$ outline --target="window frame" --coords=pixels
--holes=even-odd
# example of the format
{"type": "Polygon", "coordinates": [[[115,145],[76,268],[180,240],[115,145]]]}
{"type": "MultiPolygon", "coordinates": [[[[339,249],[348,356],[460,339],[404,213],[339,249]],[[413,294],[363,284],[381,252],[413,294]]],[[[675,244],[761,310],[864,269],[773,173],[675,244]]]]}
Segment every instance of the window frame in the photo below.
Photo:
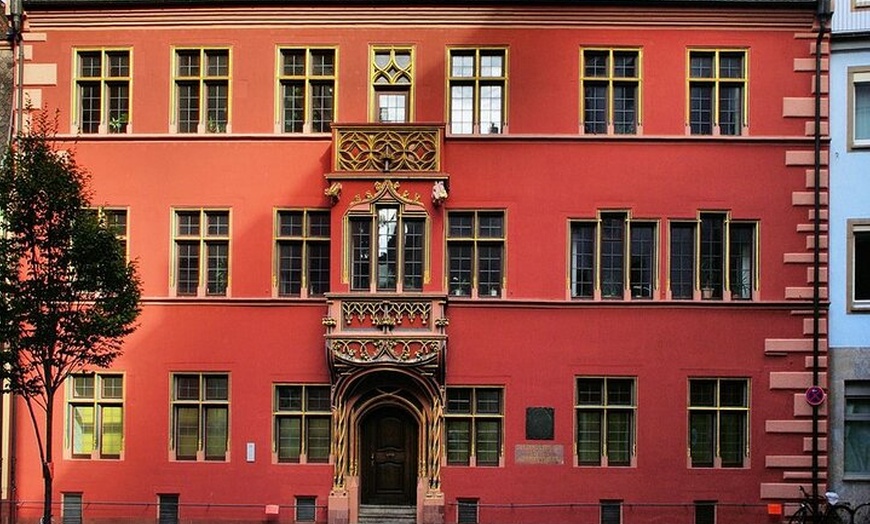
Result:
{"type": "Polygon", "coordinates": [[[229,462],[231,446],[231,397],[232,385],[230,373],[217,371],[211,372],[179,371],[171,373],[170,380],[170,429],[169,444],[170,460],[176,462],[229,462]],[[197,407],[197,442],[195,454],[191,456],[178,456],[179,438],[179,409],[197,407]],[[208,457],[207,412],[208,408],[215,409],[224,408],[226,413],[225,430],[223,441],[224,452],[222,458],[208,457]],[[178,398],[179,385],[178,380],[183,377],[189,378],[196,377],[198,381],[197,399],[182,399],[178,398]],[[226,382],[226,398],[209,398],[207,378],[223,378],[226,382]]]}
{"type": "Polygon", "coordinates": [[[108,460],[124,460],[124,439],[125,430],[124,417],[126,394],[125,375],[121,372],[113,371],[103,372],[83,372],[70,375],[67,386],[67,405],[66,414],[67,418],[66,445],[67,456],[71,459],[108,460]],[[104,408],[120,409],[120,427],[118,437],[118,453],[112,453],[104,451],[104,445],[107,439],[107,434],[105,426],[107,417],[104,413],[104,408]],[[89,451],[81,452],[76,451],[77,411],[82,408],[92,408],[91,415],[92,430],[90,435],[82,434],[80,438],[90,438],[89,451]],[[105,396],[104,382],[110,379],[120,380],[120,396],[105,396]],[[91,394],[88,396],[78,395],[78,380],[91,379],[91,394]]]}
{"type": "Polygon", "coordinates": [[[505,209],[450,209],[445,218],[445,286],[450,295],[475,299],[501,299],[505,297],[507,284],[508,214],[505,209]],[[496,284],[489,280],[482,282],[481,276],[484,246],[501,248],[499,269],[500,279],[496,284]],[[456,276],[451,268],[451,261],[456,260],[464,260],[464,257],[455,257],[450,249],[465,246],[471,246],[470,265],[467,272],[463,269],[462,273],[470,272],[471,280],[467,281],[456,276]],[[471,236],[453,235],[451,220],[459,216],[471,216],[470,230],[471,236]],[[483,226],[481,218],[501,218],[501,236],[490,236],[483,234],[483,226]]]}
{"type": "Polygon", "coordinates": [[[447,386],[445,393],[443,446],[445,465],[453,467],[504,467],[505,430],[505,408],[506,402],[504,386],[447,386]],[[497,439],[496,461],[483,462],[479,459],[480,437],[479,431],[482,422],[497,423],[497,439]],[[468,425],[467,439],[465,443],[468,456],[463,460],[450,460],[450,430],[452,422],[466,421],[468,425]],[[481,411],[479,397],[483,391],[498,393],[498,412],[481,411]],[[451,392],[468,391],[469,406],[467,411],[457,411],[451,410],[451,392]]]}
{"type": "Polygon", "coordinates": [[[309,423],[311,419],[326,419],[328,432],[327,441],[331,441],[332,435],[332,414],[330,392],[330,386],[325,384],[274,383],[272,390],[273,394],[272,413],[273,428],[272,435],[272,444],[273,464],[330,464],[332,460],[331,447],[327,446],[326,456],[321,459],[312,460],[308,451],[312,448],[310,440],[314,437],[311,436],[309,423]],[[283,458],[281,453],[280,434],[280,424],[281,420],[299,420],[299,453],[297,458],[283,458]],[[300,404],[299,409],[282,409],[280,402],[280,392],[281,388],[300,388],[300,404]],[[309,393],[311,389],[325,390],[330,403],[329,410],[317,410],[309,407],[309,393]]]}
{"type": "MultiPolygon", "coordinates": [[[[866,469],[862,470],[847,469],[850,465],[846,459],[849,452],[849,434],[854,430],[853,425],[866,426],[865,432],[870,430],[870,413],[865,412],[849,413],[850,405],[857,402],[870,404],[870,380],[862,379],[846,380],[844,384],[843,421],[843,445],[844,449],[843,470],[844,480],[870,480],[870,464],[865,464],[866,469]]],[[[858,438],[859,441],[866,443],[866,439],[858,438]]]]}
{"type": "Polygon", "coordinates": [[[641,301],[656,300],[659,294],[660,282],[659,272],[660,264],[660,224],[658,219],[633,218],[631,210],[599,210],[595,219],[568,219],[568,273],[567,277],[568,295],[571,300],[628,300],[641,301]],[[652,230],[649,240],[652,244],[651,250],[642,257],[650,264],[649,268],[635,266],[635,248],[641,247],[644,240],[641,236],[632,234],[633,227],[639,230],[648,228],[652,230]],[[605,281],[605,272],[618,269],[617,273],[621,274],[622,292],[618,295],[604,293],[605,281]],[[605,257],[616,256],[617,253],[605,253],[604,247],[605,243],[619,243],[623,246],[619,255],[623,262],[618,266],[604,266],[605,257]],[[621,239],[607,239],[604,226],[606,220],[622,220],[621,239]],[[575,232],[581,228],[592,228],[591,238],[582,239],[575,238],[575,232]],[[584,278],[581,283],[588,291],[578,292],[579,272],[591,273],[591,282],[584,278]],[[581,239],[586,244],[591,243],[591,252],[577,252],[576,247],[581,239]],[[647,273],[649,277],[648,285],[643,279],[633,278],[636,272],[647,273]],[[585,265],[581,268],[578,263],[578,256],[591,263],[591,268],[585,265]],[[634,293],[637,287],[649,285],[649,292],[634,293]]]}
{"type": "Polygon", "coordinates": [[[579,128],[580,134],[602,136],[642,135],[643,125],[643,58],[642,47],[596,47],[580,47],[579,58],[579,82],[580,86],[579,95],[579,128]],[[615,124],[614,85],[629,84],[635,86],[633,132],[617,132],[615,124]],[[586,91],[587,83],[604,84],[606,89],[605,102],[605,132],[597,132],[587,130],[589,123],[586,119],[586,112],[587,100],[586,91]],[[617,53],[627,54],[634,53],[636,62],[636,75],[631,77],[627,76],[616,76],[615,72],[616,66],[614,59],[617,53]],[[607,53],[606,76],[589,76],[586,69],[587,53],[607,53]]]}
{"type": "MultiPolygon", "coordinates": [[[[172,262],[170,266],[170,283],[172,296],[180,297],[195,297],[218,298],[231,296],[232,254],[232,212],[230,208],[179,208],[171,208],[171,215],[172,262]],[[179,291],[179,273],[181,269],[180,257],[181,253],[179,249],[180,245],[197,245],[197,281],[196,291],[192,293],[179,291]],[[208,274],[209,270],[208,263],[209,256],[208,247],[219,245],[226,245],[226,274],[222,292],[209,292],[208,288],[211,283],[208,274]],[[208,234],[209,216],[225,215],[227,219],[227,235],[208,234]],[[198,234],[180,234],[180,223],[179,218],[183,215],[191,215],[198,214],[198,234]]],[[[215,284],[221,286],[219,279],[215,284]]]]}
{"type": "Polygon", "coordinates": [[[749,469],[751,465],[750,461],[751,455],[751,379],[744,377],[699,377],[689,377],[687,384],[687,466],[691,469],[749,469]],[[743,415],[743,432],[741,446],[741,461],[740,465],[724,464],[722,457],[721,443],[723,431],[721,421],[723,413],[739,413],[743,415]],[[711,432],[711,461],[710,465],[702,464],[696,465],[693,456],[692,435],[693,431],[692,418],[696,413],[713,414],[715,418],[711,432]],[[723,405],[721,384],[725,382],[739,382],[743,384],[743,392],[745,399],[744,406],[735,406],[723,405]],[[692,383],[715,383],[714,395],[715,399],[713,405],[692,405],[692,383]]]}
{"type": "Polygon", "coordinates": [[[687,135],[695,136],[739,137],[749,135],[749,48],[697,48],[691,47],[686,49],[686,87],[685,126],[687,135]],[[695,132],[692,128],[692,90],[693,84],[697,85],[704,84],[712,84],[710,132],[695,132]],[[723,133],[721,122],[722,113],[721,104],[721,88],[728,85],[737,85],[742,86],[742,92],[740,98],[741,105],[739,119],[739,125],[735,133],[723,133]],[[742,77],[721,76],[720,63],[722,54],[742,54],[742,77]],[[712,76],[706,77],[692,75],[692,58],[695,53],[713,55],[712,76]]]}
{"type": "MultiPolygon", "coordinates": [[[[667,231],[667,264],[667,297],[671,300],[754,301],[759,299],[760,251],[760,222],[755,219],[734,219],[730,211],[700,210],[695,219],[669,219],[667,231]],[[692,289],[691,296],[686,293],[674,293],[675,271],[685,272],[684,263],[676,270],[674,228],[688,229],[692,231],[691,261],[692,289]],[[752,266],[747,269],[736,265],[735,243],[739,240],[735,231],[749,231],[751,235],[750,241],[742,244],[750,249],[748,262],[752,266]],[[717,240],[705,239],[704,225],[712,226],[714,222],[721,222],[721,238],[717,240]],[[720,244],[721,252],[718,256],[710,251],[714,241],[720,244]],[[739,290],[735,290],[737,270],[742,274],[739,290]],[[721,267],[714,267],[716,262],[714,257],[718,257],[721,267]]],[[[679,259],[687,259],[686,250],[681,250],[679,259]]],[[[685,281],[679,278],[680,286],[685,286],[685,281]]]]}
{"type": "Polygon", "coordinates": [[[624,376],[584,375],[575,377],[574,382],[575,395],[574,400],[574,422],[575,426],[574,439],[574,454],[575,466],[584,467],[637,467],[637,377],[624,376]],[[580,457],[580,412],[600,413],[599,426],[598,459],[595,463],[582,461],[580,457]],[[611,464],[609,459],[610,443],[610,424],[609,415],[616,413],[625,413],[629,414],[628,449],[628,460],[624,463],[615,462],[611,464]],[[601,381],[601,404],[581,403],[580,394],[580,381],[601,381]],[[630,382],[631,392],[631,398],[629,403],[610,403],[608,384],[613,381],[630,382]]]}
{"type": "Polygon", "coordinates": [[[411,123],[415,121],[415,98],[416,50],[414,45],[370,45],[369,50],[369,121],[375,123],[399,124],[404,123],[411,123]],[[385,120],[382,118],[379,98],[380,94],[395,94],[404,96],[405,104],[404,119],[400,121],[385,120]],[[385,52],[389,54],[388,64],[383,67],[378,66],[376,59],[378,55],[385,52]],[[409,63],[406,68],[397,63],[397,55],[407,53],[409,57],[409,63]],[[396,82],[399,77],[409,78],[407,83],[396,82]],[[388,80],[384,83],[379,83],[378,78],[382,76],[388,80]],[[391,69],[395,65],[395,70],[391,69]]]}
{"type": "MultiPolygon", "coordinates": [[[[276,208],[274,213],[273,240],[274,257],[273,270],[273,295],[282,298],[304,298],[321,297],[330,291],[331,249],[331,214],[328,209],[318,208],[276,208]],[[291,245],[300,245],[299,289],[297,293],[283,291],[285,282],[283,274],[282,261],[282,248],[291,245]],[[312,273],[311,248],[314,244],[325,248],[326,258],[326,272],[325,289],[318,291],[312,288],[312,273]],[[282,216],[288,216],[301,214],[301,234],[282,234],[282,216]],[[325,216],[328,229],[325,235],[313,233],[311,215],[318,215],[325,216]]],[[[291,279],[288,285],[293,286],[295,282],[291,279]]]]}
{"type": "Polygon", "coordinates": [[[73,49],[72,88],[73,94],[72,98],[73,102],[71,117],[71,134],[124,134],[132,132],[133,56],[133,48],[120,46],[122,47],[77,47],[73,49]],[[85,83],[99,85],[100,118],[95,131],[84,131],[83,126],[83,98],[82,87],[85,83]],[[126,86],[127,93],[125,99],[126,110],[122,110],[117,117],[113,117],[114,111],[111,107],[111,96],[110,87],[115,84],[126,86]],[[85,54],[100,53],[100,74],[96,76],[85,76],[82,72],[82,59],[85,54]],[[111,75],[112,66],[109,59],[111,55],[126,53],[126,75],[111,75]]]}
{"type": "MultiPolygon", "coordinates": [[[[846,279],[847,313],[870,313],[870,294],[867,299],[857,298],[856,287],[858,284],[858,275],[856,269],[859,265],[856,260],[859,252],[856,246],[857,236],[866,237],[865,242],[870,242],[870,218],[863,219],[848,219],[846,226],[847,230],[846,249],[846,271],[847,275],[846,279]]],[[[867,267],[866,264],[870,264],[870,257],[867,258],[863,267],[867,267]]],[[[870,282],[867,282],[867,292],[870,293],[870,282]]],[[[864,283],[866,278],[862,276],[861,283],[864,283]]],[[[865,273],[868,269],[864,269],[865,273]]]]}
{"type": "Polygon", "coordinates": [[[331,124],[337,121],[338,93],[338,76],[339,48],[335,46],[307,46],[281,45],[276,47],[276,120],[275,129],[276,133],[293,134],[331,134],[331,124]],[[287,129],[288,123],[285,117],[286,109],[285,104],[286,98],[284,94],[285,86],[294,83],[303,85],[303,109],[302,130],[296,131],[287,129]],[[328,122],[324,119],[326,130],[316,130],[314,118],[314,85],[329,85],[332,89],[330,115],[328,122]],[[287,52],[303,52],[304,61],[302,74],[286,74],[285,69],[285,57],[287,52]],[[332,52],[332,74],[316,74],[314,61],[315,53],[332,52]]]}
{"type": "MultiPolygon", "coordinates": [[[[858,123],[857,106],[858,96],[856,92],[857,85],[860,84],[870,90],[870,67],[863,66],[861,67],[848,67],[847,73],[847,150],[863,150],[870,149],[870,134],[865,138],[857,138],[856,127],[858,123]]],[[[870,129],[870,110],[867,116],[868,121],[867,125],[870,129]]],[[[870,91],[866,95],[868,104],[870,104],[870,91]]],[[[865,6],[870,7],[870,0],[868,0],[865,6]]]]}
{"type": "Polygon", "coordinates": [[[450,135],[483,135],[508,133],[508,120],[507,116],[509,95],[509,58],[507,46],[462,46],[462,47],[447,47],[446,69],[446,92],[445,99],[447,106],[446,129],[450,135]],[[471,130],[467,132],[454,131],[454,105],[453,88],[458,86],[468,86],[472,87],[471,130]],[[482,86],[497,86],[501,88],[501,94],[499,102],[499,121],[497,125],[491,122],[489,128],[484,128],[481,121],[483,112],[481,100],[482,86]],[[460,76],[454,74],[453,61],[454,57],[471,55],[473,61],[471,76],[460,76]],[[482,60],[484,56],[501,56],[501,76],[484,76],[482,60]]]}
{"type": "MultiPolygon", "coordinates": [[[[232,48],[228,46],[210,46],[200,47],[177,46],[171,48],[171,55],[170,124],[170,133],[183,135],[187,134],[230,133],[232,126],[232,112],[233,84],[232,80],[233,64],[233,55],[232,48]],[[196,86],[198,101],[197,107],[198,119],[196,123],[196,129],[182,131],[180,89],[182,85],[196,86]],[[226,87],[225,106],[226,122],[211,123],[209,114],[212,109],[209,102],[208,89],[209,85],[220,85],[226,87]],[[183,75],[180,71],[180,59],[183,54],[191,54],[198,51],[198,72],[194,75],[183,75]],[[226,52],[226,75],[208,73],[208,60],[210,55],[226,52]]],[[[219,107],[214,110],[220,111],[219,107]]]]}

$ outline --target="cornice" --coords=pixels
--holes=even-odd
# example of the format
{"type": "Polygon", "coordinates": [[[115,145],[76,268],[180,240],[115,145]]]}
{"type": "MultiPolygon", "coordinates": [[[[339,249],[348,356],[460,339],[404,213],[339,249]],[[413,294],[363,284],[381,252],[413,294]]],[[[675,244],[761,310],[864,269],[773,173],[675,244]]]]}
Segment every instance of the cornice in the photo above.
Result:
{"type": "Polygon", "coordinates": [[[521,27],[620,28],[648,28],[663,27],[693,29],[712,29],[719,28],[759,30],[803,30],[812,23],[813,11],[799,6],[789,9],[777,9],[765,6],[748,9],[733,7],[712,9],[665,6],[640,6],[629,9],[612,6],[589,5],[566,7],[484,7],[361,7],[355,6],[333,7],[210,7],[117,9],[40,10],[35,8],[28,11],[28,23],[31,31],[65,30],[85,30],[175,28],[261,28],[308,27],[454,27],[503,28],[521,27]]]}

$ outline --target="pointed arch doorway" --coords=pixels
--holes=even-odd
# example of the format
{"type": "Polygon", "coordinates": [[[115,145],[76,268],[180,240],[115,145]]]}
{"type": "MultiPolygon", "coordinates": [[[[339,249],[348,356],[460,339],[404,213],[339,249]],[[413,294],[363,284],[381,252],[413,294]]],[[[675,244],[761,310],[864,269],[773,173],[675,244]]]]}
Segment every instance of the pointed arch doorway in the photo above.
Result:
{"type": "Polygon", "coordinates": [[[361,442],[360,495],[362,504],[397,505],[415,505],[418,474],[417,470],[419,442],[419,423],[407,410],[393,405],[376,408],[365,416],[360,424],[361,442]]]}

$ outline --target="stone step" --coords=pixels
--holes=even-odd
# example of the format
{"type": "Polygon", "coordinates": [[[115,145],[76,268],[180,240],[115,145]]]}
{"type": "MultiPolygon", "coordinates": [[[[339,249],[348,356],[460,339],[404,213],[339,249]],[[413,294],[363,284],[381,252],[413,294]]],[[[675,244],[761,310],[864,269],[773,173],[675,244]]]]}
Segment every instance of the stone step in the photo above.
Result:
{"type": "Polygon", "coordinates": [[[412,506],[376,505],[360,505],[358,524],[414,524],[416,521],[416,508],[412,506]]]}

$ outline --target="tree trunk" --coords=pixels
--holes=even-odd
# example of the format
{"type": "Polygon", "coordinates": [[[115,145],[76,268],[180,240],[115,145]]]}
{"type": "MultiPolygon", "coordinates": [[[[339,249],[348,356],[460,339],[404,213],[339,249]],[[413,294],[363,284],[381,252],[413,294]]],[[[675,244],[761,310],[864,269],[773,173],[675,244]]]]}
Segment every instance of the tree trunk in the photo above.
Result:
{"type": "Polygon", "coordinates": [[[53,414],[54,396],[53,392],[49,390],[46,395],[45,426],[45,451],[43,469],[44,491],[44,507],[42,520],[43,524],[52,524],[52,518],[53,471],[52,455],[53,441],[53,414]]]}

